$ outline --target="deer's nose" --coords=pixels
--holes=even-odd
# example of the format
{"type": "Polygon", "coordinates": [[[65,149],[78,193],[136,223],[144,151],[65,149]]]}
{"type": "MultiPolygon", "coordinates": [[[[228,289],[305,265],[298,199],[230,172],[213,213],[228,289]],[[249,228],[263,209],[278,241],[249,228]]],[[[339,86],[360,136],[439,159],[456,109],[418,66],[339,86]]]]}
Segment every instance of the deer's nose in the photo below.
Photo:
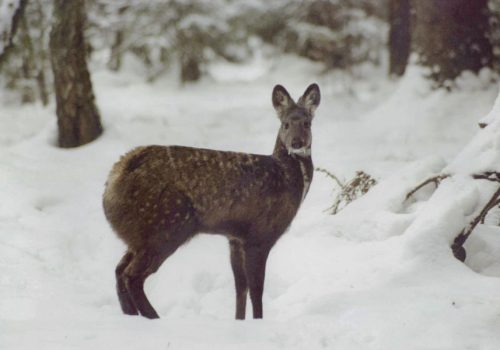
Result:
{"type": "Polygon", "coordinates": [[[292,139],[291,145],[293,149],[299,149],[303,147],[303,143],[299,138],[296,138],[292,139]]]}

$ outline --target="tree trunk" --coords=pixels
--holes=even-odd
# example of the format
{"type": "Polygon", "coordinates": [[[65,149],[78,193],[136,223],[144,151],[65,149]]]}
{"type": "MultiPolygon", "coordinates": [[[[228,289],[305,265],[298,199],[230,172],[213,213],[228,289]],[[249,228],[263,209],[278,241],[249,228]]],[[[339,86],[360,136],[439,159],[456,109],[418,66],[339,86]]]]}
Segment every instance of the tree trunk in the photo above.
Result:
{"type": "Polygon", "coordinates": [[[493,59],[492,47],[488,38],[489,32],[489,17],[488,0],[420,0],[413,2],[416,21],[413,36],[414,50],[418,55],[420,64],[430,68],[430,78],[436,82],[438,87],[450,87],[449,83],[464,71],[469,70],[476,73],[484,67],[491,67],[493,59]]]}
{"type": "Polygon", "coordinates": [[[94,140],[103,132],[99,114],[95,104],[91,80],[86,61],[86,47],[83,34],[83,27],[85,19],[84,8],[84,0],[54,0],[54,24],[50,36],[51,63],[54,76],[54,84],[56,96],[59,136],[58,141],[60,147],[66,148],[79,146],[94,140]]]}
{"type": "Polygon", "coordinates": [[[199,65],[199,60],[197,55],[190,55],[190,53],[186,53],[181,56],[181,82],[191,82],[199,80],[201,76],[201,73],[199,65]]]}
{"type": "Polygon", "coordinates": [[[404,74],[407,64],[410,52],[411,41],[410,22],[410,0],[389,0],[389,20],[390,24],[389,35],[389,46],[390,62],[389,71],[390,75],[401,76],[404,74]]]}
{"type": "Polygon", "coordinates": [[[198,31],[189,29],[179,30],[177,34],[178,38],[180,64],[181,68],[180,77],[182,83],[198,81],[200,79],[202,74],[201,69],[201,64],[203,56],[202,51],[203,50],[202,39],[198,31]]]}
{"type": "MultiPolygon", "coordinates": [[[[123,44],[125,37],[125,28],[122,26],[120,26],[114,34],[114,41],[111,47],[110,57],[107,66],[110,70],[114,71],[118,71],[121,69],[123,53],[123,44]]],[[[124,16],[124,15],[128,10],[130,6],[123,6],[118,9],[117,14],[120,17],[124,16]]]]}
{"type": "Polygon", "coordinates": [[[19,23],[23,17],[27,3],[27,0],[20,0],[19,5],[13,12],[9,28],[3,28],[3,30],[0,30],[0,71],[2,66],[7,59],[9,54],[13,49],[14,45],[13,41],[19,26],[19,23]]]}
{"type": "Polygon", "coordinates": [[[21,103],[34,103],[36,100],[36,89],[33,78],[36,74],[36,60],[32,37],[31,37],[26,17],[24,16],[20,21],[19,40],[23,48],[21,55],[22,62],[21,71],[22,86],[21,87],[21,103]]]}
{"type": "Polygon", "coordinates": [[[109,69],[116,72],[120,70],[122,62],[122,47],[124,36],[123,30],[121,29],[116,32],[113,44],[111,46],[111,51],[109,60],[107,64],[108,69],[109,69]]]}

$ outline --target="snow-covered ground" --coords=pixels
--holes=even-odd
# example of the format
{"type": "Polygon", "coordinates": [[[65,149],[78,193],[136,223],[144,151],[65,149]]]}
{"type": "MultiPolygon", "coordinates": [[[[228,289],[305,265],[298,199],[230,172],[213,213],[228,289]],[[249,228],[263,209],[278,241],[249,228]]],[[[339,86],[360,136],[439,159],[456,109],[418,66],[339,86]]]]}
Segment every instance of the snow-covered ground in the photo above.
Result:
{"type": "Polygon", "coordinates": [[[480,78],[464,75],[457,92],[430,91],[415,67],[400,82],[388,82],[383,73],[368,71],[366,79],[354,82],[339,74],[325,74],[320,67],[297,58],[285,57],[272,61],[258,60],[245,67],[224,64],[211,66],[211,77],[195,85],[180,86],[172,76],[147,85],[135,70],[115,75],[95,68],[92,78],[106,133],[98,140],[79,149],[65,150],[55,148],[56,129],[54,107],[0,105],[0,349],[322,349],[482,349],[500,349],[500,227],[482,224],[467,243],[468,259],[464,265],[451,254],[449,239],[465,225],[464,216],[476,210],[481,195],[465,186],[460,192],[450,192],[461,184],[444,184],[439,196],[431,196],[427,187],[410,201],[403,200],[407,192],[424,179],[441,171],[478,131],[477,121],[488,113],[499,90],[484,73],[480,78]],[[105,180],[112,164],[127,150],[139,144],[175,144],[258,153],[271,153],[279,124],[270,101],[273,84],[282,83],[296,98],[314,80],[322,88],[322,101],[313,124],[313,157],[316,166],[327,169],[342,179],[350,179],[356,170],[364,170],[378,179],[378,185],[335,217],[325,211],[333,202],[335,184],[321,173],[316,173],[310,192],[288,233],[273,247],[268,264],[264,300],[264,320],[234,321],[234,291],[227,243],[223,237],[200,235],[180,249],[147,281],[146,292],[162,319],[153,321],[122,315],[115,292],[114,269],[125,247],[114,235],[104,218],[100,202],[105,180]],[[429,210],[429,202],[446,203],[437,210],[429,210]]]}

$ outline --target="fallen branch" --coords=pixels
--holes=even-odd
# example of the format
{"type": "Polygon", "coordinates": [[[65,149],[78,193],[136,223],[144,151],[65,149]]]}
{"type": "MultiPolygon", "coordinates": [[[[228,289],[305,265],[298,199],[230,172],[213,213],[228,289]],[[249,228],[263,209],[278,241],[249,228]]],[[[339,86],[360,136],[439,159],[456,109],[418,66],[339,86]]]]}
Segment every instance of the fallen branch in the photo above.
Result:
{"type": "Polygon", "coordinates": [[[482,179],[496,182],[500,182],[500,173],[498,172],[488,171],[481,174],[474,174],[472,177],[475,179],[482,179]]]}
{"type": "MultiPolygon", "coordinates": [[[[480,212],[460,233],[455,239],[451,247],[454,255],[460,261],[464,262],[466,257],[466,252],[463,246],[466,241],[476,227],[480,223],[484,223],[485,219],[487,215],[490,210],[496,207],[500,204],[500,185],[498,188],[480,212]]],[[[473,179],[480,179],[497,182],[500,182],[500,173],[496,172],[486,172],[482,174],[477,174],[473,175],[473,179]]]]}
{"type": "Polygon", "coordinates": [[[441,182],[443,180],[451,176],[447,174],[442,174],[444,175],[440,175],[432,177],[426,180],[417,186],[411,191],[407,194],[405,200],[407,200],[422,188],[431,183],[434,183],[436,187],[437,188],[441,182]]]}

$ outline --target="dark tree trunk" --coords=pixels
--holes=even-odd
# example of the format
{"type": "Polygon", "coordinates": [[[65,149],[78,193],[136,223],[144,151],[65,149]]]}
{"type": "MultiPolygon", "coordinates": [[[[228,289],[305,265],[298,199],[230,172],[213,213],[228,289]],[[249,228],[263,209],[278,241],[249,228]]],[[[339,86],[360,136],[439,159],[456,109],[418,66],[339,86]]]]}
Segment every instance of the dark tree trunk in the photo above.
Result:
{"type": "Polygon", "coordinates": [[[31,35],[30,34],[26,17],[25,15],[20,21],[19,42],[23,48],[21,55],[22,60],[21,73],[22,84],[21,89],[21,103],[32,103],[36,101],[36,88],[33,83],[34,77],[37,73],[35,52],[31,35]]]}
{"type": "Polygon", "coordinates": [[[181,66],[180,78],[183,83],[196,81],[200,79],[202,74],[200,66],[202,61],[202,40],[199,33],[195,30],[191,30],[181,30],[177,33],[178,37],[180,66],[181,66]]]}
{"type": "Polygon", "coordinates": [[[201,76],[201,73],[199,65],[199,58],[195,55],[191,55],[188,53],[183,55],[181,59],[181,82],[190,82],[199,80],[201,76]]]}
{"type": "Polygon", "coordinates": [[[7,59],[8,56],[12,50],[14,46],[13,40],[19,27],[19,24],[24,15],[25,9],[27,4],[27,0],[21,0],[18,7],[13,14],[10,28],[5,32],[0,32],[0,40],[4,41],[2,46],[3,48],[0,52],[0,71],[3,64],[7,59]]]}
{"type": "Polygon", "coordinates": [[[416,21],[413,36],[414,50],[418,55],[420,64],[430,68],[430,76],[440,87],[444,86],[449,87],[448,82],[458,77],[462,71],[469,70],[476,73],[484,67],[491,67],[493,59],[492,47],[488,38],[489,34],[489,17],[488,0],[419,0],[413,2],[416,21]]]}
{"type": "Polygon", "coordinates": [[[79,146],[94,140],[103,132],[99,114],[95,104],[91,81],[86,61],[86,47],[83,34],[83,27],[85,19],[84,8],[84,0],[54,0],[54,24],[50,36],[51,63],[54,76],[54,84],[56,96],[59,135],[58,142],[60,147],[66,148],[79,146]]]}
{"type": "MultiPolygon", "coordinates": [[[[107,64],[108,68],[113,71],[118,71],[121,69],[123,52],[123,44],[125,36],[124,30],[123,26],[116,31],[114,41],[111,47],[111,51],[110,58],[107,64]]],[[[126,13],[130,6],[123,6],[118,9],[118,15],[121,17],[126,13]]]]}
{"type": "Polygon", "coordinates": [[[123,30],[118,30],[115,35],[115,39],[111,47],[111,51],[110,58],[107,64],[107,66],[110,70],[115,71],[115,72],[120,70],[122,62],[122,47],[124,36],[123,30]]]}
{"type": "Polygon", "coordinates": [[[411,43],[410,20],[410,0],[389,0],[389,20],[390,24],[389,35],[389,55],[390,53],[389,71],[390,75],[401,76],[404,74],[407,65],[410,52],[411,43]]]}

